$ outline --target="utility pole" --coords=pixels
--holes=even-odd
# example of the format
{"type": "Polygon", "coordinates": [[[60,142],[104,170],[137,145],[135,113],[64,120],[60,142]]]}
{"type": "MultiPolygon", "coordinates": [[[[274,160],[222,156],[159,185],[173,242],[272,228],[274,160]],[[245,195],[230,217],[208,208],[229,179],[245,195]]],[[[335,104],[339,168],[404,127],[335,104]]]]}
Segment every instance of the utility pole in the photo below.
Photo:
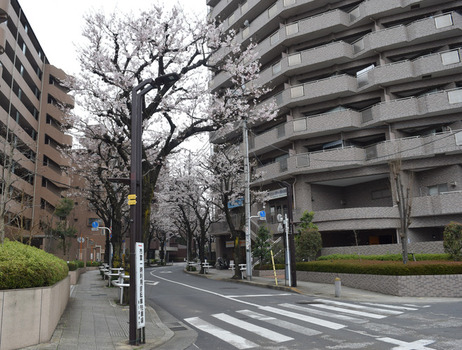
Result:
{"type": "MultiPolygon", "coordinates": [[[[137,86],[132,89],[131,142],[130,192],[129,200],[133,201],[130,206],[130,261],[129,314],[129,343],[132,345],[137,345],[145,342],[144,326],[138,326],[137,309],[137,292],[140,282],[137,277],[136,262],[137,242],[142,243],[142,124],[143,120],[142,115],[145,95],[154,88],[158,88],[163,85],[172,84],[176,82],[180,77],[175,73],[171,73],[152,79],[145,80],[137,86]]],[[[140,304],[144,305],[144,300],[138,300],[140,304]]],[[[140,311],[144,315],[145,311],[140,311]]]]}
{"type": "Polygon", "coordinates": [[[244,167],[245,189],[245,196],[244,200],[245,208],[245,232],[246,254],[246,273],[247,279],[252,280],[252,267],[251,244],[251,220],[250,197],[250,175],[249,156],[248,133],[247,120],[244,116],[243,121],[243,130],[244,152],[245,152],[244,159],[244,167]]]}

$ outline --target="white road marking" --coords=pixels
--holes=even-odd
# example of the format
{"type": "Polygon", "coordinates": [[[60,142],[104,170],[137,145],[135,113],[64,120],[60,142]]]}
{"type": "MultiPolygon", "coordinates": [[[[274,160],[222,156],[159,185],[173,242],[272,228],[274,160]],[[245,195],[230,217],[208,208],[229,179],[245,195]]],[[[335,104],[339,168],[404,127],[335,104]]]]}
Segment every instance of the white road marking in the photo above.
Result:
{"type": "Polygon", "coordinates": [[[272,317],[262,314],[248,310],[240,310],[236,312],[243,314],[248,317],[274,325],[288,330],[308,336],[318,335],[323,333],[306,327],[305,327],[289,322],[272,317]]]}
{"type": "Polygon", "coordinates": [[[154,282],[152,281],[145,281],[145,284],[148,285],[154,286],[160,283],[159,282],[159,281],[154,282]]]}
{"type": "Polygon", "coordinates": [[[276,332],[270,330],[239,319],[228,315],[223,313],[219,313],[221,314],[217,314],[211,315],[214,317],[222,321],[230,324],[234,326],[256,334],[277,343],[289,341],[294,339],[284,335],[280,333],[276,332]]]}
{"type": "Polygon", "coordinates": [[[413,311],[417,311],[419,309],[412,307],[400,306],[383,304],[373,303],[366,303],[364,302],[360,304],[375,306],[382,307],[399,310],[413,311]]]}
{"type": "Polygon", "coordinates": [[[209,323],[204,321],[197,317],[191,317],[184,320],[189,323],[195,327],[220,339],[234,346],[239,349],[246,349],[258,347],[258,345],[240,336],[234,334],[228,331],[221,328],[215,326],[209,323]]]}
{"type": "Polygon", "coordinates": [[[384,315],[371,314],[373,313],[371,313],[362,311],[354,310],[327,305],[321,304],[313,304],[314,307],[319,308],[330,310],[332,311],[346,313],[355,315],[360,316],[362,316],[375,319],[382,319],[388,317],[384,315]]]}
{"type": "MultiPolygon", "coordinates": [[[[399,315],[404,313],[400,311],[388,310],[378,308],[374,308],[366,306],[335,301],[319,299],[314,300],[316,301],[325,304],[337,306],[345,306],[351,309],[356,309],[383,315],[399,315]]],[[[313,306],[319,306],[319,304],[313,304],[313,306]]]]}
{"type": "Polygon", "coordinates": [[[338,320],[351,322],[354,323],[365,323],[369,321],[370,320],[361,319],[345,315],[341,315],[339,314],[326,312],[312,308],[286,303],[282,304],[279,304],[279,306],[287,308],[315,314],[319,316],[334,318],[338,320]]]}
{"type": "Polygon", "coordinates": [[[280,309],[268,306],[260,306],[259,309],[292,318],[296,319],[313,324],[335,330],[341,329],[346,327],[345,325],[316,318],[309,316],[280,309]]]}
{"type": "Polygon", "coordinates": [[[392,344],[399,345],[396,347],[392,348],[392,350],[436,350],[433,348],[429,348],[425,345],[429,345],[434,343],[436,341],[430,340],[421,340],[415,341],[410,343],[387,337],[383,338],[376,338],[377,340],[392,344]]]}
{"type": "Polygon", "coordinates": [[[262,297],[270,297],[281,296],[285,296],[294,295],[290,293],[282,293],[280,294],[264,294],[246,295],[229,295],[226,297],[231,298],[245,298],[262,297]]]}

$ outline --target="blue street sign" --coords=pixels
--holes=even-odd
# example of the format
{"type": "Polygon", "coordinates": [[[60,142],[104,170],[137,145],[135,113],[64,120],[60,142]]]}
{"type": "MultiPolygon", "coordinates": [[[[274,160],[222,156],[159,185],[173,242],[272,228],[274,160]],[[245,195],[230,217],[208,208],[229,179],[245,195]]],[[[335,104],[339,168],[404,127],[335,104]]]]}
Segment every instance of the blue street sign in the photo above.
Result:
{"type": "Polygon", "coordinates": [[[266,213],[263,209],[262,211],[259,211],[258,214],[261,219],[264,219],[266,217],[266,213]]]}
{"type": "Polygon", "coordinates": [[[92,227],[94,228],[98,228],[99,224],[97,221],[93,221],[92,223],[92,227]]]}

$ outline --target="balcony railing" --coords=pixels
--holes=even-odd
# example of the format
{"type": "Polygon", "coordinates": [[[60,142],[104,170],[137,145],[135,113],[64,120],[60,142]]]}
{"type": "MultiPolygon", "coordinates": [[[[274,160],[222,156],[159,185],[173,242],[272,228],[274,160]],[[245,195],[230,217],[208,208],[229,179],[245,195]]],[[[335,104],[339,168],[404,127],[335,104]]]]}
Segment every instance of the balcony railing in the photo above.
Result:
{"type": "Polygon", "coordinates": [[[398,159],[409,159],[431,157],[438,154],[455,153],[462,153],[462,131],[458,130],[451,130],[445,132],[429,135],[389,140],[364,148],[353,146],[344,147],[326,150],[307,153],[300,153],[287,158],[287,167],[281,166],[279,162],[272,163],[256,168],[255,171],[259,178],[255,183],[262,182],[275,178],[298,174],[344,168],[355,167],[373,163],[385,163],[391,160],[398,159]]]}

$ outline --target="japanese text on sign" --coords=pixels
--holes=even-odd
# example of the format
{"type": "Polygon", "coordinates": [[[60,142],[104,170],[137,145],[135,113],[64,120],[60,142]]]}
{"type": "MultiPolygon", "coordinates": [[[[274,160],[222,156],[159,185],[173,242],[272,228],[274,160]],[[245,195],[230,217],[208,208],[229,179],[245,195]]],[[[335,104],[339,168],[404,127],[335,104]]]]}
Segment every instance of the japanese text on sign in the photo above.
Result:
{"type": "Polygon", "coordinates": [[[136,285],[136,302],[137,324],[137,329],[145,327],[145,301],[144,278],[144,244],[137,242],[135,252],[136,250],[136,274],[135,278],[137,282],[136,285]]]}

